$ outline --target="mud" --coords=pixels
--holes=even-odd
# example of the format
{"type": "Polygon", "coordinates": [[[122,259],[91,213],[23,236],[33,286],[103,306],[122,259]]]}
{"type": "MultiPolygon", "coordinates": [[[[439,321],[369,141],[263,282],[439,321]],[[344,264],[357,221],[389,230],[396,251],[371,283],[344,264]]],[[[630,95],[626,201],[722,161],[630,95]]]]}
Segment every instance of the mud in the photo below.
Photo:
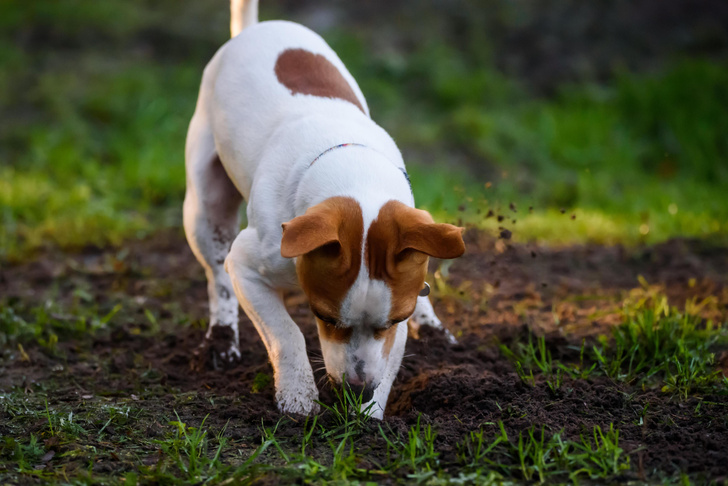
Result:
{"type": "MultiPolygon", "coordinates": [[[[467,232],[468,253],[448,267],[433,263],[430,279],[436,311],[459,341],[452,346],[442,334],[430,328],[411,329],[403,365],[389,399],[386,422],[394,431],[416,423],[419,415],[438,430],[437,446],[446,467],[456,470],[456,444],[469,432],[480,427],[497,432],[493,424],[501,419],[511,437],[533,425],[575,440],[595,427],[619,427],[621,445],[631,454],[632,470],[629,475],[640,479],[683,471],[715,479],[728,478],[728,411],[726,396],[693,396],[684,402],[661,392],[594,376],[586,381],[565,378],[561,388],[553,392],[540,377],[533,387],[523,384],[497,346],[522,340],[531,332],[547,335],[547,344],[556,359],[576,360],[582,338],[591,339],[619,322],[619,310],[624,300],[663,291],[674,305],[713,296],[702,310],[706,317],[725,322],[728,316],[728,248],[699,241],[677,240],[646,248],[583,246],[558,249],[516,244],[477,232],[467,232]]],[[[50,400],[78,407],[93,399],[131,400],[153,418],[144,423],[150,437],[162,432],[161,418],[176,410],[185,420],[200,420],[209,413],[208,425],[221,427],[230,421],[226,434],[241,442],[241,448],[254,448],[261,424],[275,424],[280,417],[275,406],[272,373],[264,347],[248,318],[240,319],[241,363],[220,371],[200,362],[195,353],[203,339],[207,314],[206,284],[203,273],[179,232],[172,232],[134,243],[122,251],[91,248],[72,256],[50,253],[32,262],[0,269],[0,297],[22,313],[50,299],[61,308],[74,309],[80,299],[103,315],[119,303],[122,307],[109,326],[92,336],[63,337],[53,353],[32,342],[25,346],[26,359],[12,348],[2,351],[0,391],[47,386],[50,400]]],[[[286,297],[287,306],[304,333],[318,382],[325,383],[315,325],[302,294],[294,293],[286,297]]],[[[300,434],[300,421],[283,431],[292,435],[300,434]]],[[[0,419],[0,434],[12,431],[0,419]]],[[[322,399],[331,400],[330,390],[322,390],[322,399]]]]}

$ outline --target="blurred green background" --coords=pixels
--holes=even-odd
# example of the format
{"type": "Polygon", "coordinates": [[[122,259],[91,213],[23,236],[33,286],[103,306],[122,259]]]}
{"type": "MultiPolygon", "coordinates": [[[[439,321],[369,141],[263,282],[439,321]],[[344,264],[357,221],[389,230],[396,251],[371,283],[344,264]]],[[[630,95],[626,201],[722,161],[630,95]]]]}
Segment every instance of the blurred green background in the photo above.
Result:
{"type": "MultiPolygon", "coordinates": [[[[447,2],[305,2],[262,0],[261,19],[284,18],[302,22],[322,34],[349,67],[368,99],[373,118],[392,134],[405,154],[419,206],[429,210],[440,220],[473,224],[494,232],[499,225],[512,229],[515,240],[562,244],[582,242],[639,244],[681,235],[724,240],[728,234],[728,13],[725,1],[606,0],[598,2],[550,0],[524,2],[459,0],[447,2]]],[[[228,0],[37,0],[0,2],[0,260],[26,259],[44,248],[76,249],[88,245],[116,244],[166,228],[180,228],[184,180],[183,147],[187,124],[194,108],[202,68],[228,36],[228,0]]]]}

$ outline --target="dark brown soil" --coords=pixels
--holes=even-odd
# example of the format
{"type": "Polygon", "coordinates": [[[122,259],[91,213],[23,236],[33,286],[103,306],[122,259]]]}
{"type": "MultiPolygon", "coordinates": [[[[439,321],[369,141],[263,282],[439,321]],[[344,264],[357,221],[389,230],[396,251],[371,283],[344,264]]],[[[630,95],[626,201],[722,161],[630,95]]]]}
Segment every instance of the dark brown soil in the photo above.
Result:
{"type": "MultiPolygon", "coordinates": [[[[725,322],[728,315],[728,248],[697,241],[675,240],[645,248],[582,246],[559,249],[515,244],[479,233],[469,232],[467,253],[446,270],[433,265],[434,304],[445,325],[458,337],[459,343],[451,346],[442,334],[429,328],[412,329],[403,366],[389,399],[386,422],[397,431],[415,423],[419,414],[438,431],[437,445],[446,464],[455,464],[455,445],[471,430],[502,420],[511,437],[534,424],[576,440],[595,426],[619,428],[621,445],[632,454],[633,476],[645,477],[682,471],[715,479],[728,478],[728,410],[725,396],[694,396],[683,402],[658,390],[642,389],[598,376],[583,381],[565,378],[562,387],[553,393],[540,377],[533,388],[520,382],[510,362],[499,353],[497,342],[510,344],[532,332],[546,335],[548,347],[557,359],[573,359],[582,338],[605,332],[619,321],[618,310],[624,300],[662,291],[677,305],[691,299],[715,298],[702,310],[705,316],[725,322]],[[637,282],[640,274],[648,284],[637,282]]],[[[52,299],[62,308],[73,309],[82,288],[87,304],[96,306],[102,315],[119,302],[123,306],[108,331],[100,331],[92,338],[61,339],[58,352],[51,353],[32,343],[26,345],[29,362],[13,349],[4,350],[0,364],[0,391],[44,385],[50,390],[50,400],[79,407],[95,397],[132,400],[150,414],[168,417],[173,409],[185,420],[208,418],[208,425],[223,426],[229,419],[228,434],[245,448],[255,446],[260,424],[273,424],[278,420],[272,383],[260,382],[260,376],[273,375],[263,345],[248,318],[241,319],[242,363],[230,369],[193,371],[193,353],[202,340],[207,312],[206,286],[203,274],[180,233],[172,232],[134,243],[122,251],[89,249],[76,255],[48,254],[36,261],[0,270],[0,299],[18,308],[52,299]],[[145,310],[155,317],[161,330],[155,330],[145,310]]],[[[292,294],[286,298],[292,317],[302,326],[311,358],[320,357],[315,327],[302,294],[292,294]]],[[[149,436],[160,434],[162,418],[147,422],[149,436]]],[[[13,433],[4,423],[8,417],[0,418],[0,435],[13,433]]],[[[292,425],[285,433],[299,435],[301,426],[292,425]]]]}

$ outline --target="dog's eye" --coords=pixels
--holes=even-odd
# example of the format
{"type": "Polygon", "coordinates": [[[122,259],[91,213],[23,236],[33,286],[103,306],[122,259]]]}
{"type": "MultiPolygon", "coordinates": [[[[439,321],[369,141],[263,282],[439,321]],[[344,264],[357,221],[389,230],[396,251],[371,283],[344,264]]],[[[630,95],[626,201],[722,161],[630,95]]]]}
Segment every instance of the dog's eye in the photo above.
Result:
{"type": "Polygon", "coordinates": [[[326,316],[324,316],[315,311],[313,311],[314,315],[320,320],[325,323],[330,325],[335,326],[338,324],[338,320],[334,318],[326,316]]]}

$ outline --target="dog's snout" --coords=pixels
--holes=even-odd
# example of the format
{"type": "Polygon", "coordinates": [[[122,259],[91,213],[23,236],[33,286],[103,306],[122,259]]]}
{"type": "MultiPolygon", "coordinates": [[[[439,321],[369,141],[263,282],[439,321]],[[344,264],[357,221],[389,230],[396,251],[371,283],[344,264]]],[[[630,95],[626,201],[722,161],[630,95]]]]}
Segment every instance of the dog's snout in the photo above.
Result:
{"type": "Polygon", "coordinates": [[[347,382],[346,386],[351,390],[357,398],[361,397],[361,403],[367,403],[372,399],[374,391],[374,387],[367,383],[363,384],[352,384],[351,382],[347,382]]]}
{"type": "Polygon", "coordinates": [[[356,374],[358,379],[365,383],[366,380],[366,375],[364,371],[365,363],[363,360],[359,360],[356,364],[355,369],[356,374]]]}

